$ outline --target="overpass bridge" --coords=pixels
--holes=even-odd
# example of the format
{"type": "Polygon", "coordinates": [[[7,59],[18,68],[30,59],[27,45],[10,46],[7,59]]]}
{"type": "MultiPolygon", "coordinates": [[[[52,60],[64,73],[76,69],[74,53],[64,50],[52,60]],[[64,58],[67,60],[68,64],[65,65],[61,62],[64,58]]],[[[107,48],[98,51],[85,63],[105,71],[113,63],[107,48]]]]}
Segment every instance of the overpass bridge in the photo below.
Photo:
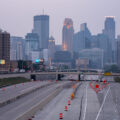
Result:
{"type": "MultiPolygon", "coordinates": [[[[65,71],[61,72],[63,71],[58,71],[54,72],[39,72],[25,73],[16,73],[12,74],[14,73],[10,74],[0,74],[0,79],[4,78],[19,77],[24,77],[30,79],[33,77],[31,76],[44,76],[42,77],[49,76],[47,77],[52,76],[51,78],[58,79],[59,76],[62,75],[69,75],[73,74],[74,75],[78,75],[78,79],[79,78],[81,74],[86,75],[96,75],[105,76],[104,73],[98,72],[83,72],[79,71],[75,72],[73,71],[74,72],[70,71],[63,72],[65,71]]],[[[105,75],[107,76],[120,77],[120,73],[113,73],[109,75],[105,75]]]]}

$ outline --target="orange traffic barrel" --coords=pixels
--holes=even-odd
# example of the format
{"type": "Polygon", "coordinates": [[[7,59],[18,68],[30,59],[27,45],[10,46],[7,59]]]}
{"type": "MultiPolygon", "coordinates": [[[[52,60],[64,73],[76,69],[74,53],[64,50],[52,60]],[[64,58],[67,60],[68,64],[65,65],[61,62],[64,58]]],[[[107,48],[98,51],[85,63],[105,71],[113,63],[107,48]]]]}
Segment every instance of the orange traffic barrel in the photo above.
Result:
{"type": "Polygon", "coordinates": [[[105,85],[106,81],[106,80],[104,80],[103,82],[105,85]]]}
{"type": "Polygon", "coordinates": [[[96,88],[99,88],[99,86],[100,85],[96,84],[96,88]]]}
{"type": "Polygon", "coordinates": [[[68,111],[68,109],[66,105],[65,107],[65,111],[68,111]]]}
{"type": "Polygon", "coordinates": [[[68,105],[71,105],[71,101],[69,99],[68,101],[68,105]]]}
{"type": "Polygon", "coordinates": [[[63,119],[63,113],[60,113],[59,115],[59,119],[63,119]]]}

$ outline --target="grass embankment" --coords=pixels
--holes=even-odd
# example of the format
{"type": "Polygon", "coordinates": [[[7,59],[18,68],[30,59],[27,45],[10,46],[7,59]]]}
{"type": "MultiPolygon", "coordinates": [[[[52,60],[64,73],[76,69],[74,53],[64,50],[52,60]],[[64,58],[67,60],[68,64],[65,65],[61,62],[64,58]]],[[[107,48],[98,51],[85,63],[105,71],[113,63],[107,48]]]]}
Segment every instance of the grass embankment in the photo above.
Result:
{"type": "Polygon", "coordinates": [[[30,81],[31,80],[26,78],[20,77],[15,77],[13,78],[6,78],[0,79],[0,87],[9,86],[10,85],[17,84],[30,81]]]}
{"type": "Polygon", "coordinates": [[[116,77],[114,78],[115,82],[119,82],[120,84],[120,77],[116,77]]]}

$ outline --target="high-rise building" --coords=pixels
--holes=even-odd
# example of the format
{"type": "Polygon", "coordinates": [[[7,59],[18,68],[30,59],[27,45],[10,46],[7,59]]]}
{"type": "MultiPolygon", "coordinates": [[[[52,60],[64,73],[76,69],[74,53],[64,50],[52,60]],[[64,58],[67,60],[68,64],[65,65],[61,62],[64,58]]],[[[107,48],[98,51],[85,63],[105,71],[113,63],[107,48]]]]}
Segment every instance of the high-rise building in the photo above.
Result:
{"type": "Polygon", "coordinates": [[[73,50],[73,38],[74,32],[73,23],[72,19],[68,18],[66,18],[64,22],[64,24],[62,32],[62,48],[65,52],[66,51],[72,52],[73,50]]]}
{"type": "Polygon", "coordinates": [[[23,58],[23,47],[22,42],[18,42],[17,47],[17,60],[22,60],[23,58]]]}
{"type": "Polygon", "coordinates": [[[116,56],[115,55],[115,48],[116,44],[115,33],[115,21],[113,16],[107,16],[105,21],[103,33],[108,36],[109,40],[109,47],[111,48],[110,53],[111,53],[110,56],[111,60],[110,61],[112,64],[114,62],[115,63],[116,56]]]}
{"type": "Polygon", "coordinates": [[[79,52],[80,59],[85,59],[86,57],[89,61],[89,67],[91,68],[95,68],[96,70],[96,68],[100,69],[103,68],[103,61],[104,51],[102,49],[96,48],[92,48],[94,49],[84,49],[79,52]]]}
{"type": "Polygon", "coordinates": [[[25,50],[26,60],[31,60],[31,59],[30,55],[32,51],[39,51],[39,37],[37,33],[28,33],[25,37],[25,43],[26,45],[25,50]]]}
{"type": "Polygon", "coordinates": [[[74,34],[73,39],[73,48],[74,52],[78,52],[83,49],[85,49],[85,41],[83,32],[78,32],[74,34]]]}
{"type": "Polygon", "coordinates": [[[48,51],[49,53],[49,59],[51,59],[52,60],[54,56],[55,50],[55,39],[51,36],[49,39],[48,51]]]}
{"type": "Polygon", "coordinates": [[[93,35],[92,37],[91,44],[91,48],[99,48],[104,50],[104,65],[108,63],[109,63],[110,56],[108,55],[110,54],[109,51],[110,53],[109,48],[110,50],[109,45],[109,39],[107,35],[103,34],[99,34],[97,35],[93,35]]]}
{"type": "Polygon", "coordinates": [[[112,49],[115,49],[115,21],[113,16],[107,16],[105,22],[104,27],[104,31],[103,29],[104,34],[106,34],[109,38],[110,41],[112,45],[112,49]]]}
{"type": "Polygon", "coordinates": [[[117,64],[120,70],[120,36],[118,36],[117,41],[117,64]]]}
{"type": "Polygon", "coordinates": [[[91,46],[91,34],[87,26],[87,23],[83,23],[82,25],[81,23],[80,29],[81,31],[83,36],[83,40],[85,44],[85,48],[90,48],[91,46]]]}
{"type": "Polygon", "coordinates": [[[10,38],[10,60],[23,60],[25,56],[25,53],[24,55],[25,51],[25,41],[22,37],[12,36],[10,38]]]}
{"type": "Polygon", "coordinates": [[[79,52],[81,50],[86,48],[90,48],[91,46],[91,34],[87,26],[87,23],[83,23],[82,25],[81,23],[80,30],[80,31],[74,34],[73,39],[73,47],[74,45],[73,49],[75,52],[79,52]]]}
{"type": "Polygon", "coordinates": [[[47,15],[36,15],[38,16],[34,16],[34,24],[33,33],[37,33],[39,37],[39,48],[46,49],[48,49],[48,45],[49,35],[49,16],[47,15]]]}
{"type": "Polygon", "coordinates": [[[10,67],[10,34],[9,33],[0,31],[0,71],[9,71],[10,67]]]}

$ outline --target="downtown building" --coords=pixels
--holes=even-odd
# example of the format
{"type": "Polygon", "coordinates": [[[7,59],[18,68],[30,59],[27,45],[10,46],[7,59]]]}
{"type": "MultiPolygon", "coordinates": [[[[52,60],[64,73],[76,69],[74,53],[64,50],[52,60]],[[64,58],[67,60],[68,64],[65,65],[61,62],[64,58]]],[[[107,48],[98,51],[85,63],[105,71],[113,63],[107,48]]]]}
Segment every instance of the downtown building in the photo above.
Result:
{"type": "Polygon", "coordinates": [[[48,52],[49,66],[51,66],[54,58],[55,50],[55,40],[52,35],[49,39],[48,52]]]}
{"type": "Polygon", "coordinates": [[[27,33],[27,35],[25,37],[25,47],[26,45],[25,50],[25,59],[28,60],[32,60],[30,61],[35,62],[35,59],[39,59],[41,55],[41,51],[39,47],[39,37],[37,33],[27,33]]]}
{"type": "Polygon", "coordinates": [[[34,63],[36,59],[42,59],[40,58],[44,59],[44,54],[48,53],[45,51],[48,51],[49,41],[49,16],[47,15],[36,15],[38,16],[34,16],[34,22],[33,29],[31,33],[27,33],[27,35],[25,37],[25,56],[26,60],[32,60],[33,64],[34,63]]]}
{"type": "Polygon", "coordinates": [[[73,23],[72,19],[68,18],[65,18],[64,23],[64,25],[62,31],[62,47],[63,51],[68,51],[72,53],[73,51],[73,38],[74,32],[73,23]]]}
{"type": "Polygon", "coordinates": [[[9,33],[0,31],[0,72],[8,72],[10,69],[10,34],[9,33]]]}
{"type": "Polygon", "coordinates": [[[110,50],[109,52],[110,47],[109,49],[110,45],[109,44],[109,40],[108,36],[102,33],[98,33],[100,34],[94,35],[92,37],[91,44],[91,48],[97,48],[102,49],[104,53],[103,59],[104,63],[103,61],[104,65],[104,66],[108,64],[109,64],[109,58],[110,50]]]}
{"type": "Polygon", "coordinates": [[[25,41],[22,37],[12,36],[10,38],[10,60],[14,61],[13,60],[15,61],[18,60],[24,60],[25,58],[25,41]]]}
{"type": "Polygon", "coordinates": [[[109,54],[109,63],[112,63],[110,64],[115,63],[116,63],[116,52],[115,54],[116,50],[116,43],[115,34],[116,30],[114,17],[112,16],[107,16],[105,20],[103,34],[104,34],[108,36],[109,41],[108,45],[109,43],[109,49],[110,47],[109,51],[108,56],[109,54]]]}
{"type": "Polygon", "coordinates": [[[80,30],[80,31],[74,34],[73,39],[74,43],[73,41],[73,48],[74,52],[78,52],[83,49],[87,49],[91,47],[91,34],[87,26],[87,23],[83,23],[82,25],[81,23],[80,30]]]}
{"type": "Polygon", "coordinates": [[[33,33],[37,33],[39,37],[39,48],[42,49],[48,49],[49,35],[49,16],[47,15],[36,15],[38,16],[34,16],[34,26],[32,31],[33,33]]]}
{"type": "Polygon", "coordinates": [[[117,41],[117,64],[120,70],[120,36],[118,36],[117,41]]]}
{"type": "Polygon", "coordinates": [[[102,69],[104,64],[103,65],[104,60],[103,62],[104,58],[103,60],[104,54],[104,53],[103,49],[95,48],[91,48],[93,49],[84,49],[79,52],[79,59],[84,59],[84,60],[88,59],[89,63],[89,67],[88,65],[89,68],[98,69],[102,69]]]}

